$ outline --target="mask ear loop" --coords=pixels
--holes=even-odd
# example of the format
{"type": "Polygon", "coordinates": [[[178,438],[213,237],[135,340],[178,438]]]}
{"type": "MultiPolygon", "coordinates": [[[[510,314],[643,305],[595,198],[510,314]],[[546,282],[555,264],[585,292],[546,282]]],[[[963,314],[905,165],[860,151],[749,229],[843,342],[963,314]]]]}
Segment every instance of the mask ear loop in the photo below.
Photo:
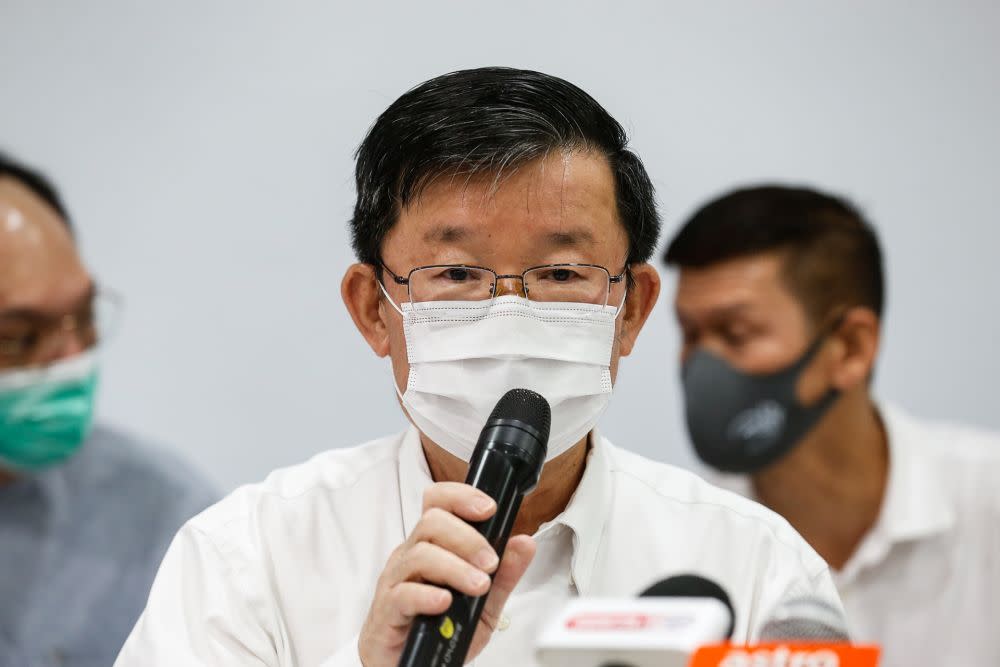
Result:
{"type": "MultiPolygon", "coordinates": [[[[393,309],[395,309],[400,315],[405,317],[403,312],[395,303],[385,288],[381,280],[377,280],[379,286],[383,294],[393,309]]],[[[392,382],[393,388],[398,398],[405,408],[405,403],[403,402],[403,398],[405,391],[400,391],[393,375],[392,382]]]]}
{"type": "Polygon", "coordinates": [[[623,312],[625,303],[627,299],[628,293],[628,287],[626,283],[625,288],[625,292],[623,298],[621,302],[618,306],[615,313],[614,319],[617,320],[620,314],[623,312]]]}
{"type": "Polygon", "coordinates": [[[395,309],[401,316],[405,316],[403,312],[400,307],[396,305],[396,304],[385,288],[384,283],[380,280],[376,279],[379,286],[383,294],[393,309],[395,309]]]}

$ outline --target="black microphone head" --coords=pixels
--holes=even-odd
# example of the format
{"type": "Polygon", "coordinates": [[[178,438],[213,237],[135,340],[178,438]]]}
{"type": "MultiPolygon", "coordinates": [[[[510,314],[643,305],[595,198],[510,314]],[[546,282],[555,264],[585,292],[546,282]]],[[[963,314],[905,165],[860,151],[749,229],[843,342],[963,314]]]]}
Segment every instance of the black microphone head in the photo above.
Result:
{"type": "Polygon", "coordinates": [[[487,423],[497,420],[517,420],[529,425],[538,431],[539,440],[547,444],[551,425],[551,409],[547,400],[538,393],[528,389],[516,388],[510,390],[502,396],[492,412],[487,423]]]}
{"type": "Polygon", "coordinates": [[[480,464],[491,452],[506,459],[513,468],[518,489],[523,494],[529,493],[537,484],[546,459],[551,421],[551,409],[546,399],[536,392],[517,387],[505,393],[495,406],[480,435],[470,461],[469,480],[475,479],[480,464]]]}
{"type": "Polygon", "coordinates": [[[730,620],[727,637],[731,639],[735,625],[735,613],[730,598],[723,588],[713,581],[695,574],[683,574],[673,576],[655,583],[641,593],[639,597],[704,597],[716,599],[723,603],[728,610],[730,620]]]}

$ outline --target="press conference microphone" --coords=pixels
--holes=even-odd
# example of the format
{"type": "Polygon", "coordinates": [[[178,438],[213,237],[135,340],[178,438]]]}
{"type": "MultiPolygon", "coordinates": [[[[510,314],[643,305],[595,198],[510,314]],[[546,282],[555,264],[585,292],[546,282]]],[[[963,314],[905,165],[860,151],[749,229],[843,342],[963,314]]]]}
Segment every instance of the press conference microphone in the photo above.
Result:
{"type": "Polygon", "coordinates": [[[749,645],[731,644],[707,645],[698,650],[693,657],[689,667],[718,667],[722,665],[751,665],[763,667],[787,667],[791,665],[837,665],[841,667],[877,667],[880,653],[879,647],[872,645],[854,645],[850,643],[843,614],[837,608],[821,599],[810,597],[798,597],[782,603],[772,617],[763,625],[757,642],[749,645]]]}
{"type": "Polygon", "coordinates": [[[734,613],[729,597],[718,584],[697,575],[686,574],[668,578],[649,587],[637,598],[577,598],[569,601],[560,614],[544,630],[538,642],[537,657],[542,667],[687,667],[691,655],[703,644],[713,644],[730,638],[734,625],[734,613]]]}
{"type": "Polygon", "coordinates": [[[735,625],[735,612],[729,596],[722,587],[715,582],[699,575],[693,574],[682,574],[673,576],[655,583],[641,593],[639,597],[680,597],[716,599],[722,603],[728,611],[729,624],[724,639],[731,639],[735,625]]]}
{"type": "Polygon", "coordinates": [[[787,601],[781,604],[770,620],[761,628],[760,642],[776,641],[825,642],[846,642],[850,641],[846,627],[846,620],[841,612],[832,605],[821,599],[809,597],[799,597],[787,601]]]}
{"type": "MultiPolygon", "coordinates": [[[[489,542],[498,556],[502,557],[524,495],[535,489],[546,457],[552,411],[546,399],[538,393],[525,389],[511,389],[499,400],[482,431],[470,461],[466,483],[486,493],[496,502],[497,508],[492,518],[472,524],[489,542]]],[[[399,661],[399,667],[437,667],[443,665],[463,666],[486,600],[486,595],[473,597],[452,591],[452,604],[444,613],[432,616],[418,616],[413,623],[399,661]]]]}

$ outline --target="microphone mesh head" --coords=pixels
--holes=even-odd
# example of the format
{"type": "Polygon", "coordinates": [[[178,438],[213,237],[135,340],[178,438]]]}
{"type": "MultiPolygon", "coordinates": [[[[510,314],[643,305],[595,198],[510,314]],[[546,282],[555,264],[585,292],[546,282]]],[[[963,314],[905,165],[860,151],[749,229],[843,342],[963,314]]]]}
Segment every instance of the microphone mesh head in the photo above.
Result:
{"type": "Polygon", "coordinates": [[[731,601],[728,595],[722,587],[713,581],[696,574],[681,574],[656,582],[641,593],[639,597],[672,597],[713,598],[723,603],[729,612],[730,623],[727,636],[731,638],[734,629],[735,615],[731,601]]]}
{"type": "Polygon", "coordinates": [[[791,640],[845,642],[850,641],[845,620],[841,612],[823,600],[812,598],[797,598],[783,603],[773,617],[761,628],[760,641],[787,641],[791,640]]]}
{"type": "Polygon", "coordinates": [[[539,431],[543,444],[548,442],[551,423],[551,409],[547,400],[536,392],[521,388],[516,388],[509,391],[499,400],[490,416],[489,421],[496,419],[515,419],[530,425],[539,431]]]}

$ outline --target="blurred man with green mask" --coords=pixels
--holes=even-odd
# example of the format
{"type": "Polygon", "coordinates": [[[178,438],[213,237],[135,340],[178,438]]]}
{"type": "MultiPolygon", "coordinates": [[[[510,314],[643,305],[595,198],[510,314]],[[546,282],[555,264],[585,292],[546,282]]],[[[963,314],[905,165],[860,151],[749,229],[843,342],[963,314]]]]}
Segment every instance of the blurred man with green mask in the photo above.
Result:
{"type": "Polygon", "coordinates": [[[0,665],[110,665],[141,609],[157,566],[173,534],[185,520],[215,500],[207,485],[172,458],[135,444],[129,436],[93,423],[95,391],[98,384],[98,354],[115,301],[97,287],[78,254],[68,216],[56,191],[44,177],[0,154],[0,601],[0,665]]]}

